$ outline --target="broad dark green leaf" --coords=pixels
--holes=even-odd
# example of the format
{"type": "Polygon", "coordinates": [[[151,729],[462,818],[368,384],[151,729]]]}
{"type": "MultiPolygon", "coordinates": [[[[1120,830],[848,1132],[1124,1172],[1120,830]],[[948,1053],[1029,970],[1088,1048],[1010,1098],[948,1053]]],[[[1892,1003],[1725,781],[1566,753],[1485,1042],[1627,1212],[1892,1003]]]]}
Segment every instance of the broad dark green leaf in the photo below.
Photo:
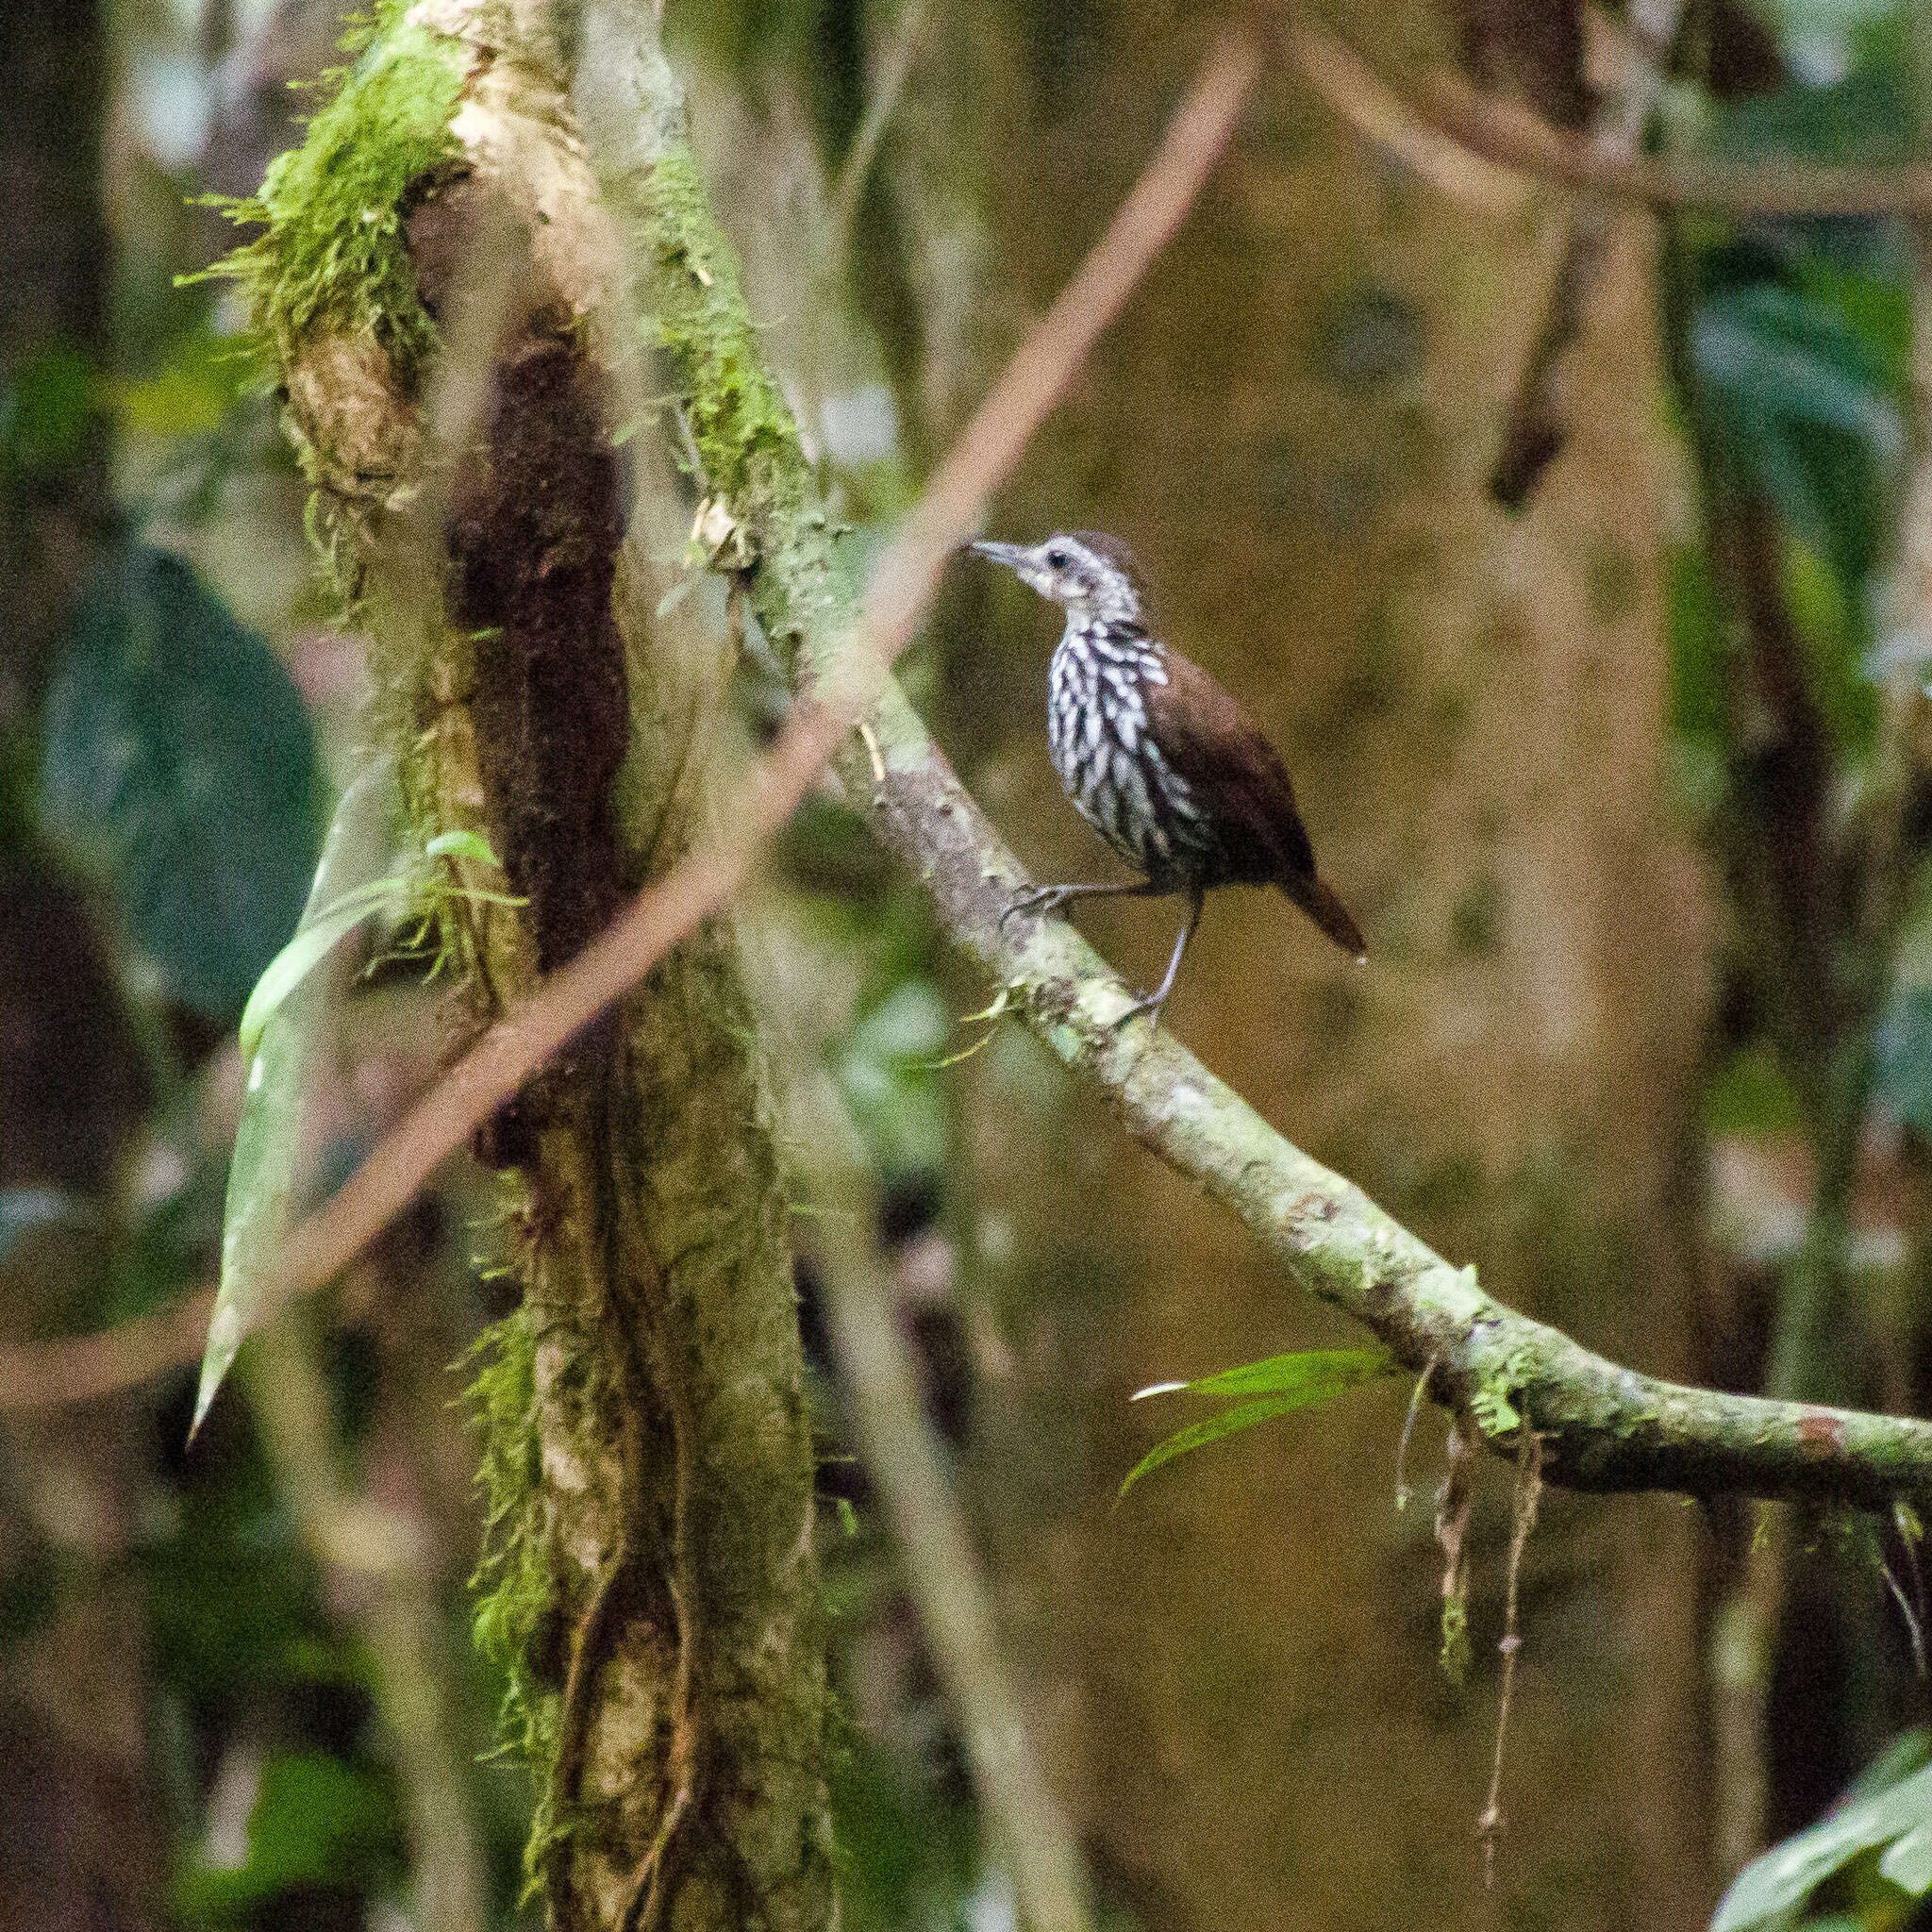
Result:
{"type": "Polygon", "coordinates": [[[1885,480],[1894,473],[1907,442],[1896,361],[1828,300],[1768,280],[1718,289],[1700,303],[1690,326],[1690,358],[1730,458],[1779,509],[1796,536],[1836,569],[1849,590],[1858,590],[1870,574],[1886,535],[1885,480]]]}
{"type": "MultiPolygon", "coordinates": [[[[1763,161],[1797,156],[1817,163],[1880,163],[1913,159],[1918,135],[1918,116],[1902,73],[1876,64],[1823,86],[1795,81],[1718,109],[1703,143],[1713,154],[1739,160],[1763,161]]],[[[1859,10],[1869,15],[1886,9],[1869,6],[1859,10]]]]}
{"type": "Polygon", "coordinates": [[[1863,1854],[1883,1846],[1901,1852],[1895,1860],[1889,1852],[1879,1864],[1880,1874],[1905,1890],[1922,1891],[1932,1885],[1932,1865],[1924,1840],[1932,1828],[1932,1764],[1924,1763],[1925,1734],[1915,1733],[1868,1772],[1838,1807],[1815,1824],[1776,1845],[1743,1869],[1719,1905],[1710,1932],[1748,1932],[1800,1906],[1822,1882],[1863,1854]]]}
{"type": "Polygon", "coordinates": [[[314,857],[318,809],[313,738],[300,694],[274,652],[203,588],[180,558],[132,544],[99,565],[85,590],[47,702],[42,802],[48,825],[96,864],[113,884],[136,946],[157,967],[170,994],[213,1018],[232,1022],[255,982],[294,926],[314,857]]]}
{"type": "Polygon", "coordinates": [[[1190,1382],[1160,1385],[1138,1392],[1137,1399],[1158,1394],[1186,1393],[1213,1397],[1250,1396],[1224,1412],[1176,1431],[1143,1457],[1122,1484],[1122,1495],[1148,1473],[1181,1456],[1261,1423],[1328,1400],[1345,1391],[1397,1373],[1392,1359],[1384,1349],[1309,1351],[1266,1358],[1190,1382]]]}

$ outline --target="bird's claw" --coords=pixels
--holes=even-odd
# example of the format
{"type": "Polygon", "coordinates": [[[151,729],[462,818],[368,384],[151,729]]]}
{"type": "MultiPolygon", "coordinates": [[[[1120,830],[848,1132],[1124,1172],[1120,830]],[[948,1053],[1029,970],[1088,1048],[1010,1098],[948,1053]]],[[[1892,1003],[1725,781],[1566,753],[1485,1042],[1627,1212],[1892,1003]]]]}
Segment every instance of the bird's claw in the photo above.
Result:
{"type": "Polygon", "coordinates": [[[1008,920],[1030,913],[1049,915],[1065,903],[1066,894],[1057,886],[1035,886],[1018,892],[1001,913],[998,925],[1003,933],[1008,920]]]}

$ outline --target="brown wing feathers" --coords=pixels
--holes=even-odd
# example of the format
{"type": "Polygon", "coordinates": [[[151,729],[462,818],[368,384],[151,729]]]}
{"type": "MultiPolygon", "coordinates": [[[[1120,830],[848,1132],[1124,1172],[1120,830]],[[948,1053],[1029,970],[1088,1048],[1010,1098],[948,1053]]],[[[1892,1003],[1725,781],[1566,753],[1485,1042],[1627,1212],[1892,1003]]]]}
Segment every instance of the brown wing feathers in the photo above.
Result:
{"type": "Polygon", "coordinates": [[[1215,823],[1231,882],[1278,885],[1337,944],[1359,958],[1364,953],[1362,935],[1336,894],[1317,874],[1315,857],[1284,765],[1272,745],[1236,702],[1209,675],[1170,648],[1163,656],[1169,683],[1145,687],[1150,726],[1165,758],[1195,793],[1215,823]]]}

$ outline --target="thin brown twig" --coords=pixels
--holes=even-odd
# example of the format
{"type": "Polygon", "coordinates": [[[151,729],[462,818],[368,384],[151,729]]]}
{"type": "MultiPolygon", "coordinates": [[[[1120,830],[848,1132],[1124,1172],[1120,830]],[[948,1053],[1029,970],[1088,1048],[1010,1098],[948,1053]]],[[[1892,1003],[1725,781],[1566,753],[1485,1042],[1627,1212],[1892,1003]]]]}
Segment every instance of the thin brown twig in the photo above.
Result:
{"type": "MultiPolygon", "coordinates": [[[[926,1644],[956,1713],[970,1775],[997,1855],[1008,1865],[1021,1922],[1036,1932],[1091,1932],[1095,1922],[1077,1835],[1042,1770],[1029,1729],[1028,1711],[1002,1654],[988,1591],[942,1451],[922,1409],[916,1367],[898,1323],[893,1284],[865,1229],[841,1218],[819,1221],[815,1241],[825,1320],[850,1403],[855,1434],[897,1542],[905,1584],[919,1612],[926,1644]]],[[[850,1114],[823,1067],[802,1054],[787,1085],[801,1175],[822,1200],[866,1201],[871,1184],[850,1114]]]]}
{"type": "Polygon", "coordinates": [[[171,1370],[194,1362],[203,1352],[215,1299],[215,1289],[209,1285],[168,1306],[101,1331],[38,1343],[0,1346],[0,1414],[85,1403],[144,1383],[171,1370]]]}
{"type": "MultiPolygon", "coordinates": [[[[944,460],[870,580],[855,638],[841,653],[840,687],[796,706],[775,746],[758,766],[734,837],[691,858],[637,897],[604,934],[549,979],[530,1001],[491,1029],[383,1139],[344,1186],[294,1230],[287,1247],[278,1307],[325,1283],[385,1225],[450,1155],[576,1031],[639,981],[659,958],[727,903],[751,872],[763,842],[800,802],[820,770],[872,707],[934,591],[948,558],[978,525],[985,503],[1184,217],[1223,150],[1260,70],[1260,47],[1251,32],[1232,27],[1217,38],[1150,161],[1075,275],[1022,344],[944,460]]],[[[128,1386],[197,1353],[211,1300],[207,1291],[130,1350],[101,1335],[0,1353],[0,1407],[41,1407],[79,1385],[91,1395],[128,1386]],[[185,1328],[198,1330],[192,1350],[180,1346],[185,1328]]]]}
{"type": "Polygon", "coordinates": [[[1534,185],[1524,171],[1497,163],[1425,120],[1368,61],[1332,32],[1319,26],[1301,24],[1287,35],[1289,48],[1304,77],[1324,103],[1373,144],[1395,158],[1447,199],[1501,217],[1523,208],[1534,185]]]}
{"type": "Polygon", "coordinates": [[[1476,1828],[1484,1851],[1485,1885],[1493,1888],[1495,1851],[1506,1824],[1499,1802],[1504,1760],[1519,1654],[1522,1647],[1519,1622],[1519,1583],[1524,1552],[1536,1520],[1541,1492],[1541,1441],[1526,1424],[1522,1428],[1512,1509],[1512,1531],[1507,1568],[1505,1634],[1499,1642],[1503,1667],[1491,1774],[1487,1801],[1476,1828]]]}
{"type": "Polygon", "coordinates": [[[1423,1404],[1441,1360],[1437,1354],[1425,1363],[1415,1383],[1398,1441],[1395,1460],[1395,1507],[1398,1511],[1405,1510],[1412,1495],[1406,1479],[1407,1455],[1423,1404]]]}
{"type": "Polygon", "coordinates": [[[1915,1674],[1922,1681],[1927,1677],[1927,1655],[1923,1626],[1913,1606],[1881,1551],[1878,1561],[1881,1577],[1893,1599],[1907,1629],[1915,1667],[1915,1674]]]}
{"type": "Polygon", "coordinates": [[[852,227],[874,156],[910,76],[931,14],[930,0],[906,0],[874,90],[848,150],[833,199],[833,231],[841,248],[850,251],[852,227]]]}
{"type": "MultiPolygon", "coordinates": [[[[1609,260],[1619,209],[1609,194],[1595,189],[1578,194],[1569,211],[1563,251],[1553,277],[1540,324],[1506,414],[1503,437],[1487,486],[1493,500],[1509,510],[1522,508],[1569,438],[1569,365],[1584,333],[1587,309],[1609,260]]],[[[1682,18],[1682,0],[1645,0],[1630,8],[1631,39],[1621,73],[1597,108],[1585,149],[1594,159],[1618,160],[1636,157],[1661,91],[1665,65],[1682,18]]]]}
{"type": "Polygon", "coordinates": [[[1441,1667],[1452,1681],[1459,1684],[1466,1674],[1469,1653],[1467,1630],[1467,1533],[1474,1507],[1474,1480],[1480,1440],[1465,1413],[1459,1410],[1453,1417],[1445,1446],[1445,1472],[1437,1494],[1434,1532],[1442,1553],[1441,1667]]]}
{"type": "Polygon", "coordinates": [[[1729,162],[1706,158],[1622,156],[1599,153],[1516,105],[1479,92],[1460,76],[1444,71],[1405,80],[1382,76],[1328,29],[1301,23],[1288,31],[1289,47],[1318,91],[1330,97],[1324,79],[1342,73],[1357,84],[1364,75],[1373,79],[1375,92],[1361,94],[1391,126],[1391,106],[1409,119],[1401,140],[1384,142],[1400,155],[1406,144],[1425,144],[1429,130],[1502,170],[1631,200],[1657,208],[1698,208],[1740,216],[1783,217],[1917,214],[1932,210],[1932,167],[1924,163],[1814,165],[1795,161],[1729,162]]]}

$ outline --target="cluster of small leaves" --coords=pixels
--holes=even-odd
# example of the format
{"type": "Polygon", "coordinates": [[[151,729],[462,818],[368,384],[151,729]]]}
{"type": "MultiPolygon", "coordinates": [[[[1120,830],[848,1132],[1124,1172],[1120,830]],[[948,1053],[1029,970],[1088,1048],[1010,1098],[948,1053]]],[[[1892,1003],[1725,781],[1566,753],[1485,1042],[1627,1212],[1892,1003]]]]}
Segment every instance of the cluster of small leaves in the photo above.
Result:
{"type": "MultiPolygon", "coordinates": [[[[1914,258],[1901,225],[1879,219],[1807,220],[1686,223],[1680,231],[1675,273],[1666,277],[1667,332],[1681,332],[1680,396],[1696,430],[1707,488],[1722,495],[1759,497],[1775,508],[1787,543],[1780,591],[1807,651],[1807,674],[1841,757],[1869,751],[1877,708],[1870,678],[1873,582],[1890,542],[1907,453],[1914,258]]],[[[1768,95],[1716,112],[1706,143],[1725,159],[1758,162],[1795,158],[1823,163],[1900,158],[1915,136],[1910,104],[1887,70],[1874,68],[1825,88],[1791,81],[1768,95]]],[[[1702,553],[1687,549],[1674,557],[1669,575],[1670,724],[1707,774],[1696,802],[1710,805],[1731,738],[1729,659],[1735,633],[1702,553]]]]}

